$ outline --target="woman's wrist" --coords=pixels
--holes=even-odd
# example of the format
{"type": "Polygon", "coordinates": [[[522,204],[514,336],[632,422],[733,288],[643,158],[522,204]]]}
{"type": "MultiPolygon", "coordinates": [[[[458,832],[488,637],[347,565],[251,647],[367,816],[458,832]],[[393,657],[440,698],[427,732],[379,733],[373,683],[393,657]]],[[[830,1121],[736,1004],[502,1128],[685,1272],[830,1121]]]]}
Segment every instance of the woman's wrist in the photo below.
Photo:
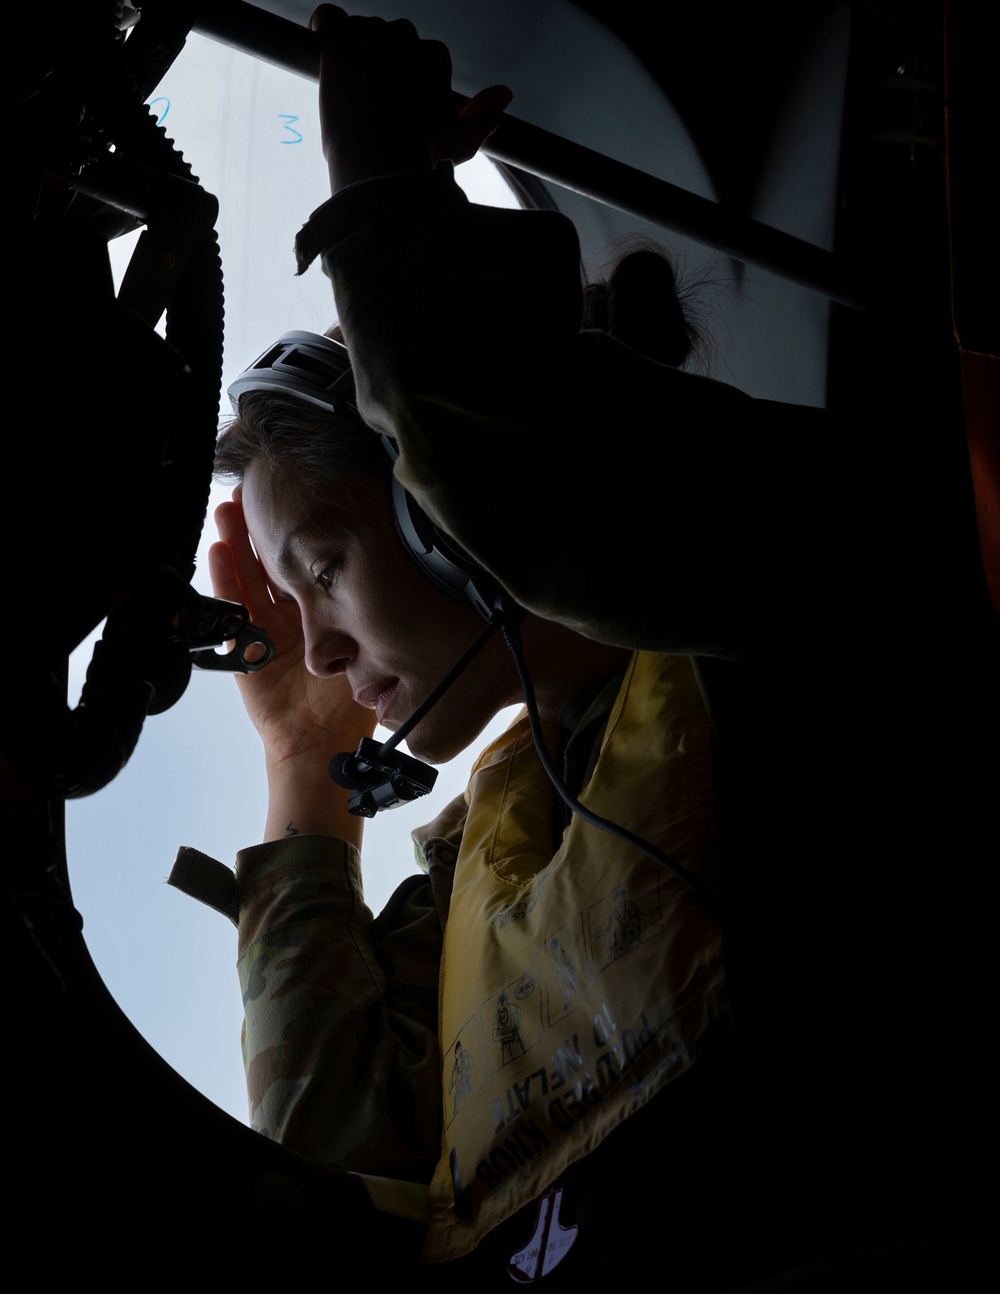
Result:
{"type": "Polygon", "coordinates": [[[332,197],[357,183],[386,176],[413,175],[430,172],[434,166],[430,151],[425,145],[417,143],[404,144],[397,140],[386,140],[382,147],[368,146],[362,148],[331,145],[325,150],[332,197]]]}
{"type": "Polygon", "coordinates": [[[361,844],[363,820],[350,813],[348,806],[349,794],[333,782],[328,773],[329,757],[336,752],[331,750],[328,754],[316,750],[278,762],[266,761],[268,788],[268,808],[264,836],[265,842],[302,834],[324,835],[339,838],[357,847],[361,844]]]}

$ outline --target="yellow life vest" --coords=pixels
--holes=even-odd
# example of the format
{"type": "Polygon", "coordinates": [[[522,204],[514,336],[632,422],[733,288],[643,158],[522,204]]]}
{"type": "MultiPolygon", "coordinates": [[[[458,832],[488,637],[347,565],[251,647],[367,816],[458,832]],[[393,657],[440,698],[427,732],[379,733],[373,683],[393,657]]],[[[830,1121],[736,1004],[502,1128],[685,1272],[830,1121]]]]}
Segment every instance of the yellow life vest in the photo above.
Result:
{"type": "MultiPolygon", "coordinates": [[[[632,845],[574,816],[556,842],[551,790],[523,715],[477,759],[466,795],[468,812],[456,866],[441,968],[440,1027],[444,1124],[442,1154],[432,1182],[424,1261],[447,1261],[469,1252],[489,1230],[534,1198],[695,1061],[706,1042],[728,1023],[718,922],[682,881],[632,845]]],[[[715,888],[709,726],[689,658],[638,652],[632,659],[608,721],[596,767],[580,799],[590,808],[667,852],[709,888],[715,888]]]]}

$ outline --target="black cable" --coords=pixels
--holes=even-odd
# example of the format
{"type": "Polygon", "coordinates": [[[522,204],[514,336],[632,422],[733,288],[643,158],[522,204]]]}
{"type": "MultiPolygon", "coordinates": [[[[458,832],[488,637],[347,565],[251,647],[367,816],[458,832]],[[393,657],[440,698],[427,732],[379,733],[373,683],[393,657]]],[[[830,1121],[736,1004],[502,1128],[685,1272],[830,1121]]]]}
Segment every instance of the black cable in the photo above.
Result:
{"type": "Polygon", "coordinates": [[[455,665],[417,708],[410,717],[380,748],[379,753],[384,753],[392,749],[409,734],[431,708],[450,687],[467,667],[502,623],[499,612],[490,621],[455,665]]]}
{"type": "Polygon", "coordinates": [[[380,746],[372,738],[362,738],[356,752],[341,752],[333,756],[328,765],[329,775],[334,782],[352,792],[349,802],[350,813],[370,818],[381,810],[418,798],[432,790],[438,771],[422,761],[394,749],[459,677],[503,622],[501,612],[494,612],[486,626],[459,660],[398,730],[380,746]]]}
{"type": "Polygon", "coordinates": [[[524,658],[519,629],[517,623],[502,623],[501,630],[505,641],[513,656],[524,694],[531,731],[538,755],[544,769],[557,792],[572,812],[587,822],[631,844],[653,860],[665,867],[687,886],[714,916],[721,917],[721,904],[719,898],[704,886],[685,868],[670,856],[639,836],[618,824],[613,823],[590,810],[571,794],[559,775],[548,752],[541,729],[533,687],[524,658]]]}

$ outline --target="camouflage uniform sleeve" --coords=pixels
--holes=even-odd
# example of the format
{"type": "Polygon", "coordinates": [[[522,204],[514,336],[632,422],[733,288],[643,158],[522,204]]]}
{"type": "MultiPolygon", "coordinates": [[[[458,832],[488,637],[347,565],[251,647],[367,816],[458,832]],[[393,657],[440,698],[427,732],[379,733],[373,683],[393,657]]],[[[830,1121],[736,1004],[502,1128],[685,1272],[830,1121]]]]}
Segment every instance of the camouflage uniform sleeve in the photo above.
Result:
{"type": "Polygon", "coordinates": [[[427,876],[413,876],[397,890],[376,924],[363,901],[358,851],[343,842],[323,837],[302,836],[241,851],[236,861],[239,916],[239,974],[245,1010],[243,1045],[252,1127],[309,1158],[358,1172],[427,1181],[440,1151],[440,1068],[436,1032],[441,929],[427,876]]]}

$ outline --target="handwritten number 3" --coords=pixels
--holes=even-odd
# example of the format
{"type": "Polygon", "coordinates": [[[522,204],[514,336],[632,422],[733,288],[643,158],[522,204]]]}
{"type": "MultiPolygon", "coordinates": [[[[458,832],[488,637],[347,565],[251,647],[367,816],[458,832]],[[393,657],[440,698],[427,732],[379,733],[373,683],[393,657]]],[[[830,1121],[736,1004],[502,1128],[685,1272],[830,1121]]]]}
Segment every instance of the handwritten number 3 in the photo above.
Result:
{"type": "Polygon", "coordinates": [[[294,128],[294,124],[298,119],[297,115],[287,114],[278,114],[279,118],[285,123],[284,129],[294,136],[294,138],[285,138],[281,140],[282,145],[295,144],[302,142],[303,136],[294,128]]]}

